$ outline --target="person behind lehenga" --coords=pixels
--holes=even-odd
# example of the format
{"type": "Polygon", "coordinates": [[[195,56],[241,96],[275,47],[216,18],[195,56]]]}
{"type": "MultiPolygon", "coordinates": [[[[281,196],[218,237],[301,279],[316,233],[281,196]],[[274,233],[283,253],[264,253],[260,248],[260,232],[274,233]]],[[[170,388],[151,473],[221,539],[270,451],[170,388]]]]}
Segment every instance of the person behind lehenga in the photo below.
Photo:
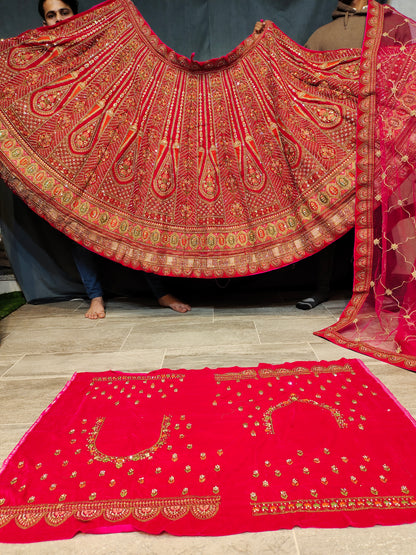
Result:
{"type": "MultiPolygon", "coordinates": [[[[367,12],[367,0],[346,0],[338,2],[337,6],[332,15],[333,21],[319,28],[310,36],[305,45],[308,49],[320,51],[335,50],[345,48],[354,48],[361,49],[364,37],[367,12]]],[[[329,299],[331,279],[333,274],[335,255],[335,242],[316,254],[317,271],[316,278],[316,287],[311,295],[297,302],[296,307],[303,310],[310,310],[329,299]]]]}
{"type": "MultiPolygon", "coordinates": [[[[99,278],[98,267],[99,256],[73,241],[72,254],[90,302],[89,308],[85,314],[86,318],[93,319],[104,318],[106,314],[103,293],[103,289],[99,278]]],[[[48,26],[54,25],[77,14],[78,12],[78,0],[38,0],[38,11],[45,25],[48,26]]],[[[144,276],[154,296],[162,307],[170,308],[175,311],[181,313],[185,313],[191,310],[191,306],[181,301],[174,296],[167,290],[165,277],[145,272],[144,276]]]]}
{"type": "MultiPolygon", "coordinates": [[[[319,51],[335,50],[345,48],[361,48],[364,38],[367,10],[367,0],[345,0],[338,2],[337,6],[332,15],[333,21],[320,27],[310,36],[305,45],[309,49],[319,51]]],[[[309,296],[297,302],[296,307],[303,310],[309,310],[328,300],[330,296],[330,283],[333,272],[335,253],[335,242],[323,249],[314,256],[317,264],[316,283],[316,288],[309,296]]],[[[255,24],[254,32],[261,33],[265,27],[262,19],[255,24]]]]}

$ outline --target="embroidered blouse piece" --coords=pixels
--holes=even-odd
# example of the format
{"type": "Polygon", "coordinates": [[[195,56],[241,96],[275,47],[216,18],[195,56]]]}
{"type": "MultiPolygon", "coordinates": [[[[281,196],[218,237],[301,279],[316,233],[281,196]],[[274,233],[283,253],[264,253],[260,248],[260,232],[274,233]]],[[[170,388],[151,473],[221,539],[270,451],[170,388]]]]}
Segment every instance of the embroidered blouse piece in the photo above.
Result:
{"type": "Polygon", "coordinates": [[[172,371],[166,369],[146,374],[112,372],[76,374],[9,456],[0,473],[0,542],[28,542],[68,538],[79,532],[102,533],[138,530],[157,534],[163,531],[178,535],[218,535],[285,528],[367,526],[416,522],[416,423],[359,360],[342,360],[334,362],[304,362],[254,367],[172,371]]]}

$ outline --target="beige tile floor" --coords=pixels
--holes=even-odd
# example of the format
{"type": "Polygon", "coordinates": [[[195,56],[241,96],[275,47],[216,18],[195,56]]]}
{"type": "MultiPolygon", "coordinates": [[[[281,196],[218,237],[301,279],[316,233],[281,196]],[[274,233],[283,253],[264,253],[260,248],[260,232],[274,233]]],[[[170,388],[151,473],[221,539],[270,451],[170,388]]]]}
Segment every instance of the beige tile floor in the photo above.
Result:
{"type": "MultiPolygon", "coordinates": [[[[353,358],[358,354],[343,349],[315,336],[311,333],[335,321],[346,304],[346,296],[342,294],[309,312],[297,311],[292,300],[269,291],[258,293],[247,291],[228,294],[222,291],[217,295],[192,298],[194,307],[191,313],[180,315],[157,306],[149,299],[114,299],[108,302],[108,314],[106,320],[91,322],[82,317],[87,303],[78,300],[42,305],[26,305],[0,322],[0,462],[4,459],[38,416],[54,398],[75,371],[102,371],[110,369],[131,372],[144,372],[165,367],[195,369],[235,365],[246,366],[265,362],[278,364],[286,361],[307,360],[336,360],[342,357],[353,358]]],[[[70,540],[26,545],[0,545],[0,554],[122,554],[210,554],[290,554],[296,555],[349,554],[416,554],[416,524],[393,527],[330,529],[299,529],[213,538],[194,537],[152,536],[139,533],[102,535],[79,535],[70,540]]],[[[416,417],[416,374],[361,356],[373,373],[382,380],[404,406],[416,417]]]]}

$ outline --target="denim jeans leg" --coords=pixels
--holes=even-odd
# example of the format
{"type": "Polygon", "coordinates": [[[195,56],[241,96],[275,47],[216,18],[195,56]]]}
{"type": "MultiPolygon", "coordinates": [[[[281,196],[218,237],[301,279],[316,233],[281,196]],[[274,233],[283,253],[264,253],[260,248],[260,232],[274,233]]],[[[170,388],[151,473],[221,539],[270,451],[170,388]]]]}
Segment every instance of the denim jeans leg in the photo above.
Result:
{"type": "Polygon", "coordinates": [[[103,292],[98,273],[98,256],[94,253],[74,242],[73,245],[73,257],[83,283],[87,294],[90,299],[103,296],[103,292]]]}

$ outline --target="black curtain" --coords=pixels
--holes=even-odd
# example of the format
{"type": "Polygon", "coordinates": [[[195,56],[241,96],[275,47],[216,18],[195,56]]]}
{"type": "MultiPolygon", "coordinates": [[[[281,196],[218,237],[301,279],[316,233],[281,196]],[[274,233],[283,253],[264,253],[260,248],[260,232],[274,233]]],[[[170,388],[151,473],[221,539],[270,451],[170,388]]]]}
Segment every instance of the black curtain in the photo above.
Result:
{"type": "MultiPolygon", "coordinates": [[[[303,45],[314,30],[331,19],[331,13],[338,3],[334,0],[135,0],[135,4],[160,39],[177,52],[189,56],[194,52],[196,60],[206,60],[224,55],[232,50],[252,32],[256,21],[270,19],[292,39],[303,45]]],[[[31,302],[78,296],[84,292],[72,259],[67,239],[33,213],[0,182],[0,223],[5,247],[14,272],[27,300],[31,302]]],[[[19,0],[15,2],[0,0],[0,37],[5,38],[17,35],[24,31],[41,25],[36,0],[19,0]]],[[[115,291],[147,288],[140,274],[106,261],[102,262],[108,266],[103,273],[107,278],[106,288],[115,291]]],[[[79,0],[80,12],[98,3],[93,0],[79,0]]]]}

